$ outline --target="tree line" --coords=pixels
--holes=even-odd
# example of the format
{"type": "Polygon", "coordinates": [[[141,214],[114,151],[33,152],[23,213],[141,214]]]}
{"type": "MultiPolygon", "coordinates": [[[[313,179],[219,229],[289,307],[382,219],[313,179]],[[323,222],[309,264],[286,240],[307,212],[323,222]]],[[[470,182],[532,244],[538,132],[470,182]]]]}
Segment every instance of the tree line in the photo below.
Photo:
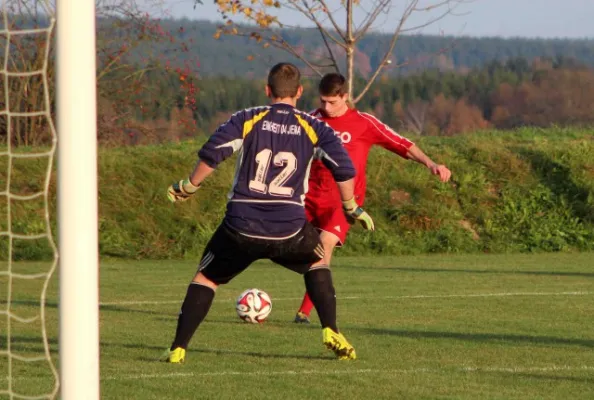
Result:
{"type": "MultiPolygon", "coordinates": [[[[591,125],[592,69],[594,65],[594,40],[545,40],[478,38],[457,38],[403,35],[394,53],[395,67],[384,68],[381,75],[356,105],[359,109],[373,113],[395,128],[425,135],[449,135],[489,127],[546,126],[552,124],[591,125]]],[[[97,30],[98,140],[105,145],[158,143],[210,132],[234,110],[266,102],[263,91],[265,73],[269,67],[280,60],[293,60],[285,51],[259,45],[257,38],[236,36],[212,37],[218,25],[210,22],[152,18],[133,6],[136,0],[120,0],[123,6],[118,17],[110,8],[99,8],[97,30]]],[[[9,49],[8,70],[33,71],[42,69],[48,53],[49,61],[45,77],[34,75],[0,80],[0,89],[8,94],[9,102],[3,106],[11,113],[47,110],[55,116],[55,50],[54,31],[45,35],[11,35],[9,47],[1,43],[0,49],[9,49]],[[49,92],[49,106],[44,94],[49,92]]],[[[47,144],[52,139],[46,117],[12,118],[10,132],[7,118],[0,119],[0,141],[10,137],[14,146],[47,144]]],[[[369,67],[379,62],[387,44],[388,35],[370,33],[360,40],[362,48],[356,61],[354,88],[363,88],[369,81],[369,67]]],[[[316,29],[283,29],[280,34],[297,48],[307,43],[310,50],[316,50],[316,29]]],[[[47,26],[48,18],[29,13],[19,18],[10,17],[8,29],[47,26]]],[[[306,94],[299,106],[307,110],[315,108],[317,79],[308,74],[308,69],[301,64],[305,77],[306,94]]]]}
{"type": "MultiPolygon", "coordinates": [[[[582,39],[543,39],[451,36],[411,35],[402,34],[393,53],[393,67],[384,69],[385,74],[392,76],[415,73],[428,69],[467,71],[472,68],[480,67],[494,60],[506,60],[521,57],[530,60],[542,57],[554,58],[559,57],[575,59],[587,65],[594,66],[594,40],[582,39]]],[[[166,32],[170,32],[177,42],[166,41],[147,44],[134,53],[135,59],[140,60],[150,44],[150,52],[170,55],[175,54],[175,62],[181,66],[186,60],[195,57],[199,62],[199,66],[195,66],[195,72],[204,77],[220,76],[257,78],[265,76],[268,68],[280,60],[295,61],[307,74],[311,74],[305,65],[282,50],[271,46],[267,47],[255,37],[221,35],[218,39],[213,38],[220,24],[212,22],[183,19],[163,19],[158,22],[166,32]],[[176,43],[181,41],[186,43],[188,52],[178,53],[176,43]]],[[[356,73],[366,77],[379,64],[390,41],[390,34],[370,33],[361,39],[355,64],[356,73]]],[[[309,52],[323,51],[323,44],[318,31],[314,27],[277,30],[285,41],[298,50],[307,48],[309,52]]]]}
{"type": "MultiPolygon", "coordinates": [[[[545,127],[553,125],[562,126],[594,126],[594,69],[570,59],[541,59],[530,62],[524,57],[506,61],[493,61],[482,67],[463,73],[451,71],[428,70],[418,74],[398,77],[383,77],[357,105],[357,109],[372,113],[396,129],[420,135],[451,135],[475,131],[486,128],[507,129],[528,126],[545,127]]],[[[268,102],[263,91],[264,79],[220,77],[201,78],[192,82],[195,91],[189,100],[187,90],[173,82],[192,78],[171,71],[159,76],[160,87],[150,97],[145,93],[136,99],[127,97],[116,100],[128,102],[137,109],[134,118],[128,118],[112,129],[115,136],[108,141],[118,144],[160,142],[203,134],[208,135],[235,110],[268,102]]],[[[317,107],[317,79],[305,79],[305,93],[298,106],[306,111],[317,107]]],[[[99,110],[101,116],[112,112],[116,99],[105,98],[99,110]]],[[[152,73],[147,73],[146,79],[155,83],[152,73]]],[[[366,81],[361,77],[355,83],[362,85],[366,81]]]]}

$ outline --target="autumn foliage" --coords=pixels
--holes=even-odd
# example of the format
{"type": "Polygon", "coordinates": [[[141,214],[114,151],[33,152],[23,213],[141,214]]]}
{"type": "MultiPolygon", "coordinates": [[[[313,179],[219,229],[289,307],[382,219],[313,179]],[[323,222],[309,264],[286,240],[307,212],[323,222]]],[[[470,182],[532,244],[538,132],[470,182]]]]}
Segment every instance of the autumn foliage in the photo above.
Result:
{"type": "Polygon", "coordinates": [[[400,130],[422,135],[435,135],[446,136],[477,131],[486,128],[509,129],[527,126],[545,127],[554,126],[594,126],[594,69],[577,65],[567,60],[554,62],[538,60],[530,64],[526,62],[522,70],[514,70],[523,63],[516,59],[507,66],[496,62],[468,73],[443,73],[435,74],[428,72],[402,79],[382,81],[384,87],[370,95],[371,103],[365,110],[378,114],[400,130]]]}
{"type": "Polygon", "coordinates": [[[494,108],[491,120],[494,126],[498,128],[511,128],[519,126],[533,126],[546,127],[553,124],[564,125],[589,125],[594,124],[594,71],[586,68],[570,69],[554,69],[549,67],[539,71],[531,82],[525,82],[515,87],[508,84],[501,84],[492,95],[492,103],[494,108]]]}

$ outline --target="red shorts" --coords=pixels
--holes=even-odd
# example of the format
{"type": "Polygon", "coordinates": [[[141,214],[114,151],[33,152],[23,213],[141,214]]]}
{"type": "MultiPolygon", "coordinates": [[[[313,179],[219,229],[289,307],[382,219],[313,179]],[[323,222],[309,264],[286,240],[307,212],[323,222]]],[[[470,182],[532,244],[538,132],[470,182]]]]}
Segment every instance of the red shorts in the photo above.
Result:
{"type": "Polygon", "coordinates": [[[348,222],[340,204],[336,205],[328,204],[318,204],[306,199],[305,204],[305,209],[307,218],[314,227],[321,231],[325,231],[333,234],[338,237],[339,241],[337,247],[342,246],[345,242],[347,234],[351,226],[348,222]]]}

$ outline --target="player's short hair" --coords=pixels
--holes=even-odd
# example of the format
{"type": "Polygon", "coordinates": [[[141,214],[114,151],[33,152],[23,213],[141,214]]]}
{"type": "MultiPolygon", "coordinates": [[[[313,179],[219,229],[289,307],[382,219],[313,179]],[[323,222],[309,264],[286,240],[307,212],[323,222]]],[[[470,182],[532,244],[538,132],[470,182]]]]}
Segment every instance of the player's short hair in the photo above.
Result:
{"type": "Polygon", "coordinates": [[[283,63],[279,63],[273,66],[269,72],[268,77],[268,85],[274,98],[280,98],[295,97],[301,84],[300,81],[301,75],[299,70],[294,64],[284,62],[283,63]]]}
{"type": "Polygon", "coordinates": [[[338,73],[329,73],[324,75],[319,84],[319,94],[323,96],[341,96],[347,93],[346,78],[342,75],[338,73]]]}

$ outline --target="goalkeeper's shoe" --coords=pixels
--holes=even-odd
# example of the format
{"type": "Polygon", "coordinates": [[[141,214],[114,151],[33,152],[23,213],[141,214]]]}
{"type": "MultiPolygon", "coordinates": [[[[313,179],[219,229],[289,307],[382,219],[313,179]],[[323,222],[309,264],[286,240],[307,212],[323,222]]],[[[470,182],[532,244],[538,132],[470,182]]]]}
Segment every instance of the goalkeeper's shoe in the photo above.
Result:
{"type": "Polygon", "coordinates": [[[323,342],[325,346],[329,349],[333,351],[339,360],[352,360],[356,359],[356,353],[354,348],[346,339],[341,333],[335,333],[332,329],[327,327],[323,329],[323,342]]]}
{"type": "Polygon", "coordinates": [[[297,312],[297,313],[295,317],[294,322],[297,323],[310,324],[310,321],[309,316],[302,312],[297,312]]]}
{"type": "Polygon", "coordinates": [[[183,363],[185,362],[185,358],[186,350],[181,347],[178,347],[173,350],[167,350],[163,357],[163,360],[168,363],[183,363]]]}

